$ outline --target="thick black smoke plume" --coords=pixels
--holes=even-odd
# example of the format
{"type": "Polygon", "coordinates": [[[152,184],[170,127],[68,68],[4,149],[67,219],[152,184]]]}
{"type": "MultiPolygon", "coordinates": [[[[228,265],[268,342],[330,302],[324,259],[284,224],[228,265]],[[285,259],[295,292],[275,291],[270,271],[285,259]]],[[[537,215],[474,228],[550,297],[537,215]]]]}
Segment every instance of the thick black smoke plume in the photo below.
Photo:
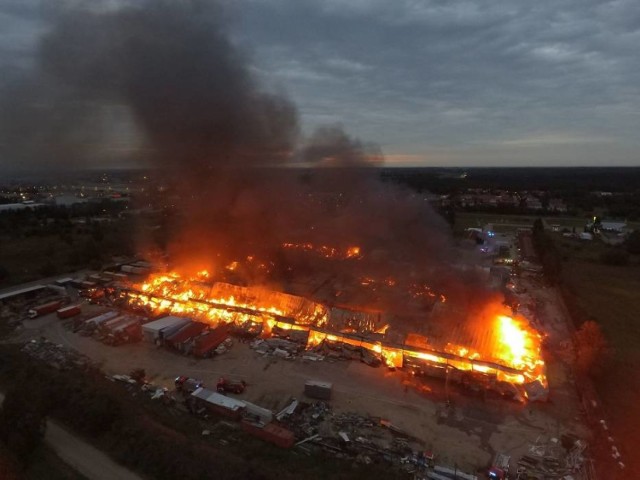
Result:
{"type": "Polygon", "coordinates": [[[128,119],[144,140],[138,154],[151,165],[169,172],[180,214],[169,229],[169,248],[176,265],[194,263],[203,268],[217,267],[235,259],[258,258],[261,268],[243,272],[245,282],[276,282],[287,288],[307,278],[329,286],[336,302],[342,302],[341,294],[365,283],[377,293],[361,298],[361,303],[380,301],[381,282],[398,283],[403,294],[409,286],[429,285],[448,294],[465,290],[450,267],[455,258],[448,227],[419,194],[379,182],[374,169],[361,168],[382,163],[381,149],[352,139],[336,126],[320,128],[306,143],[300,141],[296,109],[286,97],[267,92],[250,72],[246,58],[229,42],[223,12],[211,1],[148,0],[113,8],[98,8],[95,2],[62,2],[50,12],[51,26],[43,39],[33,68],[17,81],[4,86],[0,117],[3,158],[51,170],[60,166],[85,165],[92,159],[102,160],[109,156],[108,133],[115,130],[113,119],[128,119]],[[361,247],[361,258],[341,261],[283,249],[284,243],[308,243],[344,249],[353,246],[361,247]],[[329,168],[310,169],[303,176],[292,170],[270,168],[290,163],[329,168]]]}
{"type": "Polygon", "coordinates": [[[230,43],[224,29],[222,11],[210,2],[202,1],[175,2],[153,0],[114,10],[95,10],[95,2],[74,3],[72,8],[63,3],[52,15],[53,26],[42,40],[35,68],[6,96],[2,126],[6,156],[13,155],[40,165],[65,163],[70,159],[87,157],[87,150],[80,148],[74,152],[72,146],[97,145],[103,132],[99,120],[104,111],[115,106],[124,106],[145,138],[148,156],[155,165],[206,169],[216,165],[270,163],[278,163],[290,157],[297,135],[297,115],[294,106],[284,97],[264,92],[249,73],[244,58],[230,43]]]}

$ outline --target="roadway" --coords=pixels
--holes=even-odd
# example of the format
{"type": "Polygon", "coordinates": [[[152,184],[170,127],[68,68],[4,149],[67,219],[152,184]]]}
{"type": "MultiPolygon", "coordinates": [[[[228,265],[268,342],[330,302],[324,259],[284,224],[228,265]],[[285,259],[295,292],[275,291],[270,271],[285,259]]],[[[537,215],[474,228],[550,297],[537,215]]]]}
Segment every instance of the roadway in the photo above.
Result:
{"type": "MultiPolygon", "coordinates": [[[[47,445],[52,448],[58,457],[89,480],[143,480],[141,477],[117,463],[104,453],[97,449],[63,427],[58,422],[48,419],[44,441],[47,445]]],[[[0,405],[4,399],[4,394],[0,392],[0,405]]]]}

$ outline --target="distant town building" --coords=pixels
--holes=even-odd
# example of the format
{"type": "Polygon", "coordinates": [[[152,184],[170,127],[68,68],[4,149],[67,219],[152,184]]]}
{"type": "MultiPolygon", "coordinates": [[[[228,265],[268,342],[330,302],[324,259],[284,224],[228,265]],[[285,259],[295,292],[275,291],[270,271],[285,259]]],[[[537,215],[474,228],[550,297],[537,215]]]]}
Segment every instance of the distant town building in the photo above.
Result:
{"type": "Polygon", "coordinates": [[[537,198],[533,196],[528,196],[525,198],[525,202],[526,208],[534,210],[539,210],[543,208],[541,201],[537,198]]]}
{"type": "Polygon", "coordinates": [[[567,211],[567,207],[563,200],[561,199],[553,198],[549,200],[548,205],[548,210],[556,212],[565,212],[567,211]]]}

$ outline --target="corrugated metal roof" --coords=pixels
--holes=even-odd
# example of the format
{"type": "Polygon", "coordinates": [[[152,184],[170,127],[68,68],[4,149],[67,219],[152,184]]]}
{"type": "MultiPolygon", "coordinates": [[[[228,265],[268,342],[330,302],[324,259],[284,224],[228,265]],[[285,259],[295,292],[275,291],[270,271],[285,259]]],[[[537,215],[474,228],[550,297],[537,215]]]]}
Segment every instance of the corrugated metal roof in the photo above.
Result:
{"type": "Polygon", "coordinates": [[[180,324],[186,324],[191,321],[189,318],[173,316],[167,316],[154,321],[150,322],[142,326],[144,331],[149,331],[158,332],[166,328],[174,326],[180,324]]]}
{"type": "Polygon", "coordinates": [[[245,402],[232,398],[204,388],[199,388],[192,393],[192,396],[212,404],[234,411],[247,407],[246,406],[245,402]]]}
{"type": "Polygon", "coordinates": [[[273,413],[272,411],[249,402],[244,402],[247,412],[260,418],[263,423],[266,424],[272,421],[273,417],[273,413]]]}
{"type": "Polygon", "coordinates": [[[18,290],[9,291],[9,292],[0,295],[0,301],[9,298],[27,293],[28,293],[44,289],[46,287],[43,285],[37,285],[35,286],[29,287],[18,290]]]}
{"type": "Polygon", "coordinates": [[[201,333],[206,329],[208,325],[201,322],[191,322],[184,326],[178,331],[167,338],[166,337],[166,341],[176,344],[182,343],[201,333]]]}

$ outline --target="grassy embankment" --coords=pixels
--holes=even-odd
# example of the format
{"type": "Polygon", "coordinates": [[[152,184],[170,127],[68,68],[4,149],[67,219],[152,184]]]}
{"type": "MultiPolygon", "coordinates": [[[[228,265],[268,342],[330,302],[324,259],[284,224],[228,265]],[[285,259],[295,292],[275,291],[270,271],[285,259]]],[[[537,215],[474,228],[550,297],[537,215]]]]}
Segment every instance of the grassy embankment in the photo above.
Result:
{"type": "MultiPolygon", "coordinates": [[[[600,325],[612,349],[611,363],[604,374],[593,380],[612,423],[612,431],[629,453],[640,441],[640,368],[640,266],[639,259],[631,257],[629,265],[623,266],[604,265],[600,260],[601,254],[611,248],[598,241],[590,242],[579,242],[562,238],[558,242],[564,256],[562,279],[569,306],[575,321],[594,320],[600,325]]],[[[640,471],[640,460],[628,454],[624,459],[631,471],[640,471]]]]}

